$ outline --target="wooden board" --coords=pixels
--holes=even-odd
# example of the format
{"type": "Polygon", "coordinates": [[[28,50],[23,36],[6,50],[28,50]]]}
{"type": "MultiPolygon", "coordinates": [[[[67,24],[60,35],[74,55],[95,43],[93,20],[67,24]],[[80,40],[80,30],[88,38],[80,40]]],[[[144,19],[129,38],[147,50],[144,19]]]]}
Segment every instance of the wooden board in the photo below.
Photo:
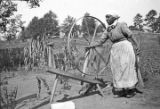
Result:
{"type": "Polygon", "coordinates": [[[87,77],[85,77],[77,76],[68,72],[61,71],[53,68],[49,68],[47,71],[47,72],[58,75],[64,76],[72,79],[81,81],[93,84],[102,84],[103,86],[104,83],[98,80],[87,77]]]}

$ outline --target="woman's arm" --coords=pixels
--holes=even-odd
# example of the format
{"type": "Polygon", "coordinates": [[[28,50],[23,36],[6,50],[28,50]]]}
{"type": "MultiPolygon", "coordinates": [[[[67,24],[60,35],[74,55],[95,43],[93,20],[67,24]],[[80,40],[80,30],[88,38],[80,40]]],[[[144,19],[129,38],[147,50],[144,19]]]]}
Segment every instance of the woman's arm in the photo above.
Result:
{"type": "Polygon", "coordinates": [[[107,30],[105,30],[100,38],[101,39],[97,41],[92,45],[90,45],[94,47],[101,46],[105,43],[108,38],[108,34],[107,30]]]}

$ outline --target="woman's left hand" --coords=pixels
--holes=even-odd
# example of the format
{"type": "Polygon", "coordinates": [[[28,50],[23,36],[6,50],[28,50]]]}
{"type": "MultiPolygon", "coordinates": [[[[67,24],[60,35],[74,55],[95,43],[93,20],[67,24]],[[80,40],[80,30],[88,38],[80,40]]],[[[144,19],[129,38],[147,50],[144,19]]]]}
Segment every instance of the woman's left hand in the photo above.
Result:
{"type": "Polygon", "coordinates": [[[96,46],[87,46],[89,47],[85,47],[85,51],[87,51],[95,47],[96,46]]]}

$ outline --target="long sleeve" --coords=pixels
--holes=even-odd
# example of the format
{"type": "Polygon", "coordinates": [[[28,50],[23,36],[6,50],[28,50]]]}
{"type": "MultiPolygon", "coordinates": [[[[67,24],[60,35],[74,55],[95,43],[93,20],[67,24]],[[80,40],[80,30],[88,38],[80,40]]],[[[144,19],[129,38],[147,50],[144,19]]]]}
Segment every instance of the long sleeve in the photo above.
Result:
{"type": "Polygon", "coordinates": [[[121,28],[123,35],[127,38],[132,37],[132,33],[130,29],[128,27],[126,23],[121,23],[121,28]]]}
{"type": "Polygon", "coordinates": [[[108,38],[108,34],[107,30],[105,30],[102,35],[100,39],[101,40],[96,41],[93,45],[93,46],[97,47],[95,46],[100,46],[104,44],[108,38]]]}
{"type": "Polygon", "coordinates": [[[132,33],[132,32],[128,27],[126,23],[122,23],[121,28],[122,32],[124,35],[132,44],[136,54],[138,55],[140,53],[140,49],[139,44],[136,39],[132,33]]]}

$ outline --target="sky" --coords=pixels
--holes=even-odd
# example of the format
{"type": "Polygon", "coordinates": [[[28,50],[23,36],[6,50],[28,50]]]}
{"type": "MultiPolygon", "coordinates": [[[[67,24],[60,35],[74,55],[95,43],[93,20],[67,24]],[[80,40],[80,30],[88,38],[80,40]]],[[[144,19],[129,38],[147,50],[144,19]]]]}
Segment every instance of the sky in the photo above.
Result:
{"type": "Polygon", "coordinates": [[[89,15],[96,17],[102,21],[102,22],[106,23],[105,20],[105,15],[108,14],[118,14],[120,17],[119,21],[123,21],[127,23],[129,24],[127,25],[132,25],[134,16],[138,13],[140,13],[143,17],[152,9],[156,10],[159,14],[160,12],[160,0],[42,0],[41,4],[40,2],[40,7],[35,8],[31,9],[25,2],[18,2],[18,12],[15,14],[22,14],[22,20],[25,21],[26,21],[25,26],[27,26],[34,16],[37,16],[39,18],[43,17],[44,14],[48,12],[50,10],[56,14],[58,18],[59,24],[62,24],[64,20],[68,15],[73,17],[77,19],[83,16],[87,12],[91,14],[89,15]]]}

